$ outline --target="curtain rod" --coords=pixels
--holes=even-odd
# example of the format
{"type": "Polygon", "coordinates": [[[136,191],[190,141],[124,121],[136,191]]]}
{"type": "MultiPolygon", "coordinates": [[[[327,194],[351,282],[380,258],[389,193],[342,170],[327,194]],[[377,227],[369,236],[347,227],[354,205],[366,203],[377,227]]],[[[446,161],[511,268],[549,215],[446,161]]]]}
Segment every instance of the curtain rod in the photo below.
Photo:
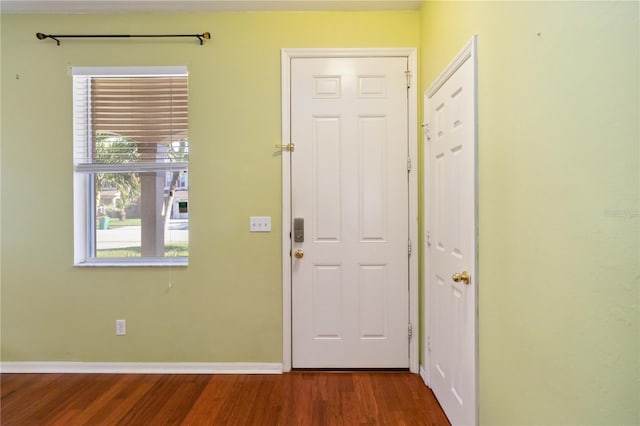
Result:
{"type": "Polygon", "coordinates": [[[170,37],[193,37],[198,38],[200,45],[203,45],[204,39],[210,40],[211,36],[209,32],[205,32],[201,34],[174,34],[168,35],[160,34],[138,35],[125,35],[121,34],[103,35],[50,35],[38,32],[36,35],[37,39],[42,40],[49,38],[55,40],[58,46],[61,44],[59,38],[147,38],[170,37]]]}

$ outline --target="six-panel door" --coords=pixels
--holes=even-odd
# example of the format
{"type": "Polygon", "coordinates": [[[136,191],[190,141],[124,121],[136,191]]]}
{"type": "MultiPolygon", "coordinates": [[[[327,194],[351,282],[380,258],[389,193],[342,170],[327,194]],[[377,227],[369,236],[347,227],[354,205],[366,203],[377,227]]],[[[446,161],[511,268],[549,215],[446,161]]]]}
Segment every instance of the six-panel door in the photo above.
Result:
{"type": "Polygon", "coordinates": [[[408,152],[406,58],[296,58],[291,60],[291,142],[296,145],[292,157],[292,218],[304,218],[304,242],[292,242],[292,272],[292,368],[405,368],[409,367],[408,318],[408,191],[407,164],[408,152]]]}

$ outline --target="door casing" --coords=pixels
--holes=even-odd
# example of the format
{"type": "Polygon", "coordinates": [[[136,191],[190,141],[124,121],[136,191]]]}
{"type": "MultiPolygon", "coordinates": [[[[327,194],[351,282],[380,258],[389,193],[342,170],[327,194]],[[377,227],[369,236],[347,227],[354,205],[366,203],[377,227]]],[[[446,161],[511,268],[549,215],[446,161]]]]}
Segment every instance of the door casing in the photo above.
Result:
{"type": "MultiPolygon", "coordinates": [[[[290,140],[291,119],[290,114],[290,86],[291,79],[290,64],[292,58],[407,57],[409,71],[408,80],[408,117],[409,157],[411,164],[411,170],[408,174],[409,200],[408,212],[409,216],[409,238],[413,250],[409,258],[409,319],[412,326],[412,337],[409,342],[409,358],[410,372],[419,373],[419,302],[418,287],[419,283],[418,270],[419,255],[418,250],[418,155],[417,52],[417,48],[356,48],[334,49],[294,49],[281,49],[282,138],[281,145],[287,145],[296,142],[290,140]]],[[[292,279],[291,266],[292,259],[290,254],[291,244],[290,233],[291,219],[291,152],[284,150],[282,154],[282,267],[283,281],[282,285],[283,301],[283,372],[291,371],[292,358],[291,354],[292,346],[291,283],[292,279]]]]}

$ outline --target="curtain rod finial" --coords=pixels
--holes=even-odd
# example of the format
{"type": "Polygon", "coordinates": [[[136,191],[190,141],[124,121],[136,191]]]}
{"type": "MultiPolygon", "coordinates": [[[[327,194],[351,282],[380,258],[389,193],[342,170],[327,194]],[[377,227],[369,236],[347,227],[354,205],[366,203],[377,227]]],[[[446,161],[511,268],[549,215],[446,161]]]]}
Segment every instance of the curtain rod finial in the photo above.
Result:
{"type": "Polygon", "coordinates": [[[60,46],[60,40],[53,35],[48,35],[43,33],[37,32],[36,35],[37,39],[42,40],[49,38],[56,41],[57,45],[60,46]]]}

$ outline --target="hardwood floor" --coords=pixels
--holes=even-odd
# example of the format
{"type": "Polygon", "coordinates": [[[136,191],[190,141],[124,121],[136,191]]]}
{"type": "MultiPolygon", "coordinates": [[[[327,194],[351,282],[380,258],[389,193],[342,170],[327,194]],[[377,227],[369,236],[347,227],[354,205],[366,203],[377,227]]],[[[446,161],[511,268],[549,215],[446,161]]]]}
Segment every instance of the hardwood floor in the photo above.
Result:
{"type": "Polygon", "coordinates": [[[407,373],[365,372],[343,373],[294,372],[281,375],[120,375],[98,374],[1,374],[1,424],[22,426],[43,425],[279,425],[285,426],[304,425],[450,425],[432,393],[423,383],[419,376],[407,373]]]}

